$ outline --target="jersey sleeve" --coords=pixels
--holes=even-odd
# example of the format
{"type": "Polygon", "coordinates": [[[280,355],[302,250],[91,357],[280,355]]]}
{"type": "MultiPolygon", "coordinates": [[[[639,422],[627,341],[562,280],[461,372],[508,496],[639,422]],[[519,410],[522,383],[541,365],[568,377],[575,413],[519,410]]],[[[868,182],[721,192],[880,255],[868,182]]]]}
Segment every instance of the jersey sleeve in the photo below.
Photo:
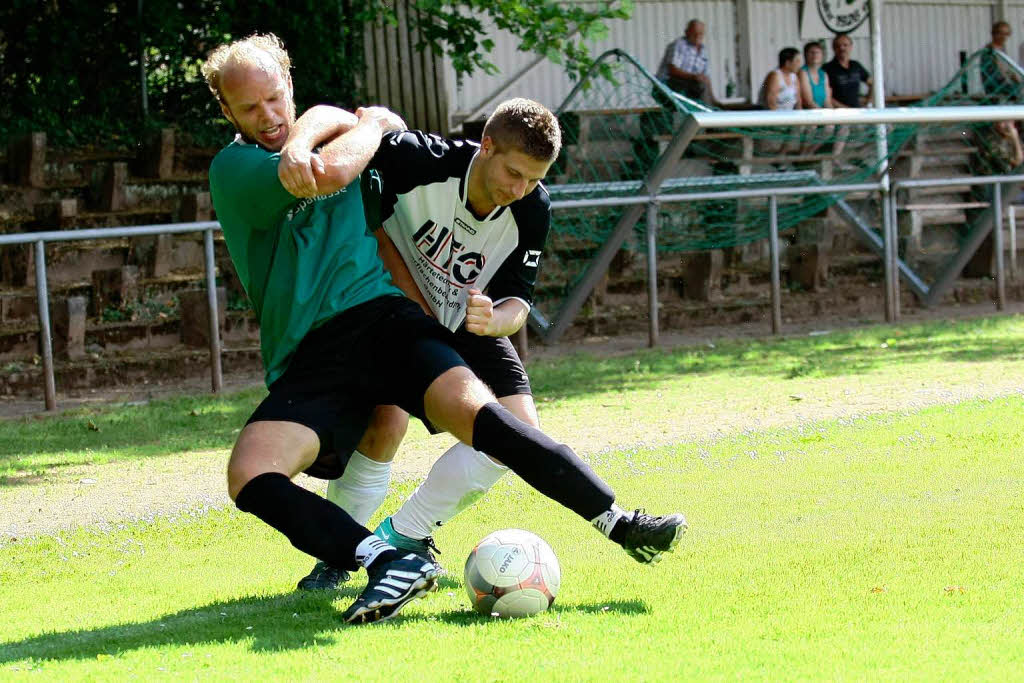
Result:
{"type": "Polygon", "coordinates": [[[416,187],[446,180],[453,175],[461,175],[466,160],[475,150],[467,142],[452,140],[415,130],[390,132],[383,137],[379,148],[368,167],[378,171],[382,181],[381,204],[381,217],[384,221],[391,216],[398,196],[407,193],[416,187]]]}
{"type": "Polygon", "coordinates": [[[278,225],[281,214],[299,200],[289,193],[280,182],[277,172],[280,154],[271,153],[255,145],[245,145],[233,144],[217,155],[210,169],[211,194],[218,215],[230,215],[242,222],[251,230],[269,229],[278,225]]]}
{"type": "Polygon", "coordinates": [[[495,304],[510,299],[519,299],[531,308],[542,254],[550,227],[550,198],[542,185],[538,185],[527,197],[510,205],[519,231],[519,243],[495,274],[488,287],[488,294],[495,304]]]}

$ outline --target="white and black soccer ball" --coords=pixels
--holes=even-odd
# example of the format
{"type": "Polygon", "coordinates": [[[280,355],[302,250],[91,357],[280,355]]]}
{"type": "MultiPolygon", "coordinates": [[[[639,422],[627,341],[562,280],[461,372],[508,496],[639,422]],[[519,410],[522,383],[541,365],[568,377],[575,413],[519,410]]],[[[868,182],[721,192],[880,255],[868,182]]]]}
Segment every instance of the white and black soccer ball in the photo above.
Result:
{"type": "Polygon", "coordinates": [[[561,576],[559,563],[551,547],[537,535],[520,529],[506,529],[491,533],[479,542],[469,555],[464,572],[466,589],[473,608],[482,614],[503,617],[526,617],[545,611],[553,602],[560,588],[561,576]]]}

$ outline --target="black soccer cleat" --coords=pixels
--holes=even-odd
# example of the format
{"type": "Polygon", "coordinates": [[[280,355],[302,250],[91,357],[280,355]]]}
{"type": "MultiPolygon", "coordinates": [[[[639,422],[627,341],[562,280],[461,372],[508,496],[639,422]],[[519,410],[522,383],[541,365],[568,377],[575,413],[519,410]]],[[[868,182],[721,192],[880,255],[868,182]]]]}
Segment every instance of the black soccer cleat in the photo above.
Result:
{"type": "Polygon", "coordinates": [[[637,561],[646,564],[660,562],[662,553],[669,552],[673,550],[688,527],[684,516],[678,513],[657,517],[646,514],[642,509],[637,509],[630,518],[622,518],[627,527],[622,545],[626,552],[637,561]]]}
{"type": "Polygon", "coordinates": [[[367,623],[390,619],[409,602],[424,595],[435,587],[437,572],[433,562],[420,555],[409,553],[401,558],[385,563],[371,571],[366,588],[350,607],[341,616],[348,623],[367,623]]]}
{"type": "Polygon", "coordinates": [[[310,573],[298,582],[297,588],[304,591],[327,590],[337,590],[341,584],[349,581],[351,576],[348,571],[336,568],[322,561],[318,561],[310,573]]]}

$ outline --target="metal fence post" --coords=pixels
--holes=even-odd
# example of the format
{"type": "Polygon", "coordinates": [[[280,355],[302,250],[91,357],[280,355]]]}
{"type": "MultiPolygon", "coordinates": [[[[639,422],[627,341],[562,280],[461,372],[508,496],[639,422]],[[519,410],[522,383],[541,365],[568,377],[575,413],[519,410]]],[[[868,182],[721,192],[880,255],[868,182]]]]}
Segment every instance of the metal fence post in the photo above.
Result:
{"type": "Polygon", "coordinates": [[[782,319],[781,314],[781,289],[778,223],[778,200],[776,195],[769,195],[769,240],[771,267],[771,294],[772,316],[772,334],[781,334],[782,319]]]}
{"type": "Polygon", "coordinates": [[[1004,249],[1002,231],[1003,221],[1002,188],[1000,183],[996,183],[994,187],[993,200],[994,220],[993,233],[993,243],[995,254],[996,286],[996,307],[999,312],[1005,310],[1006,300],[1004,249]]]}
{"type": "Polygon", "coordinates": [[[890,229],[893,245],[891,255],[892,284],[893,288],[892,297],[894,318],[897,322],[901,316],[901,285],[899,265],[899,234],[898,207],[896,190],[890,187],[889,191],[890,223],[890,229]]]}
{"type": "Polygon", "coordinates": [[[1010,270],[1009,274],[1010,278],[1016,281],[1018,276],[1017,269],[1017,254],[1016,225],[1016,208],[1012,203],[1008,205],[1007,217],[1008,219],[1008,239],[1010,262],[1010,270]]]}
{"type": "Polygon", "coordinates": [[[35,242],[35,273],[41,348],[44,378],[45,410],[50,411],[56,410],[56,398],[51,328],[48,301],[48,291],[46,273],[45,241],[40,240],[35,242]]]}
{"type": "Polygon", "coordinates": [[[648,204],[646,221],[648,293],[649,319],[649,347],[656,347],[659,342],[659,319],[657,255],[658,203],[653,201],[648,204]]]}
{"type": "Polygon", "coordinates": [[[894,275],[893,268],[895,248],[892,226],[890,192],[884,188],[880,192],[882,211],[883,257],[885,301],[885,318],[888,323],[896,320],[894,289],[894,275]]]}
{"type": "Polygon", "coordinates": [[[219,317],[216,282],[213,234],[213,228],[204,231],[205,265],[208,299],[209,321],[209,335],[212,381],[212,391],[219,394],[223,389],[223,383],[221,357],[221,346],[219,334],[219,317]]]}

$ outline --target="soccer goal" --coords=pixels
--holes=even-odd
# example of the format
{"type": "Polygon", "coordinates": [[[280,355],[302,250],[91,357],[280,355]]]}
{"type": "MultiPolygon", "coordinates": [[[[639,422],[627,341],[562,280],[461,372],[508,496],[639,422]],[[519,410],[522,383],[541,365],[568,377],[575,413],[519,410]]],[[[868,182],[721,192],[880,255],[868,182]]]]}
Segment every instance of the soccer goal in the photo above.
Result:
{"type": "Polygon", "coordinates": [[[602,55],[558,110],[563,127],[564,151],[549,177],[554,219],[548,253],[538,290],[540,303],[530,322],[546,341],[555,341],[567,330],[619,253],[634,252],[646,263],[651,342],[657,341],[657,255],[729,250],[733,257],[753,245],[766,244],[770,255],[773,330],[781,329],[779,270],[780,233],[790,241],[829,230],[829,223],[841,222],[884,262],[887,319],[898,317],[898,280],[926,305],[937,301],[990,234],[1000,242],[1001,201],[1016,195],[1024,178],[1016,174],[1021,162],[1008,155],[1001,122],[1024,119],[1018,88],[1011,83],[991,84],[990,71],[1000,56],[984,50],[972,56],[943,89],[913,106],[887,109],[826,109],[795,111],[719,111],[671,92],[627,54],[614,50],[602,55]]]}

